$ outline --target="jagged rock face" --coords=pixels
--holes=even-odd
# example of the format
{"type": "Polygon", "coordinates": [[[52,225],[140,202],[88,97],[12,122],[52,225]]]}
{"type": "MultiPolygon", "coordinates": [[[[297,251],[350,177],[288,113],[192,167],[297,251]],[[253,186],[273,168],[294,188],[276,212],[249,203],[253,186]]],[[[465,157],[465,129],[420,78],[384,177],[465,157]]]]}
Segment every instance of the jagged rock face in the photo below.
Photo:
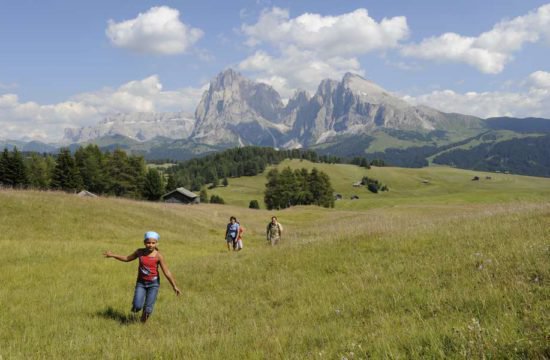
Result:
{"type": "Polygon", "coordinates": [[[132,114],[119,114],[107,117],[97,125],[75,129],[71,128],[65,129],[63,143],[79,143],[88,141],[105,136],[120,135],[139,141],[146,141],[158,136],[176,139],[188,138],[192,131],[195,121],[192,115],[181,113],[134,113],[132,114]]]}
{"type": "MultiPolygon", "coordinates": [[[[294,137],[305,146],[317,143],[322,143],[332,136],[350,133],[366,133],[378,128],[389,128],[403,130],[428,131],[445,127],[448,123],[449,115],[426,107],[415,107],[392,95],[377,85],[356,75],[347,73],[341,82],[330,80],[324,80],[320,85],[316,93],[303,109],[294,125],[293,131],[288,135],[288,140],[294,137]]],[[[478,118],[463,116],[457,116],[453,114],[453,122],[466,122],[472,124],[478,118]]]]}
{"type": "Polygon", "coordinates": [[[298,91],[284,106],[278,93],[271,86],[251,81],[230,69],[221,73],[211,81],[209,89],[204,93],[193,118],[180,113],[155,113],[123,114],[107,118],[96,126],[77,129],[66,129],[64,141],[68,143],[88,141],[107,135],[121,135],[142,141],[158,136],[179,139],[191,139],[198,143],[225,146],[254,145],[280,147],[302,147],[325,142],[334,136],[346,134],[368,133],[380,128],[418,131],[443,130],[463,127],[481,127],[479,118],[457,114],[447,114],[425,106],[413,106],[389,93],[379,86],[357,75],[347,73],[340,82],[327,79],[321,82],[315,94],[311,97],[304,91],[298,91]]]}
{"type": "Polygon", "coordinates": [[[277,146],[282,132],[286,131],[286,125],[280,124],[282,111],[284,107],[279,94],[270,86],[253,82],[243,77],[239,74],[230,69],[217,76],[210,84],[209,90],[204,93],[195,113],[197,121],[191,137],[196,141],[208,144],[248,144],[277,146]]]}

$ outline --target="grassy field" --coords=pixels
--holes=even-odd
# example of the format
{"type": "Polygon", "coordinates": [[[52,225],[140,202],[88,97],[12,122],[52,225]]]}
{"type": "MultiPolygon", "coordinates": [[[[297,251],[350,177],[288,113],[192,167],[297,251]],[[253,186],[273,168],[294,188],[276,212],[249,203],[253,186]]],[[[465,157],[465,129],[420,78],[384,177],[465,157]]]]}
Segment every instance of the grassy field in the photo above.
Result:
{"type": "MultiPolygon", "coordinates": [[[[425,204],[456,204],[489,203],[524,201],[535,201],[541,198],[550,198],[550,179],[468,170],[463,170],[440,166],[415,169],[385,167],[381,168],[373,167],[369,170],[348,164],[325,164],[296,160],[286,160],[277,166],[280,170],[287,166],[293,169],[305,168],[310,169],[314,167],[328,174],[335,191],[343,196],[343,200],[336,202],[335,209],[361,210],[385,207],[425,204]],[[373,194],[364,187],[355,188],[352,184],[361,180],[363,176],[378,179],[389,187],[390,191],[373,194]],[[357,195],[359,200],[351,200],[351,195],[357,195]],[[480,181],[471,181],[476,176],[480,177],[480,181]]],[[[229,179],[229,186],[208,190],[209,195],[215,194],[220,196],[229,204],[248,208],[250,200],[257,200],[263,206],[263,195],[266,180],[265,173],[256,176],[229,179]]]]}
{"type": "MultiPolygon", "coordinates": [[[[486,174],[445,168],[412,169],[378,168],[367,170],[347,165],[314,165],[330,174],[336,190],[346,195],[359,191],[349,185],[367,174],[388,184],[391,192],[375,195],[361,189],[360,200],[339,200],[335,209],[300,207],[274,212],[247,209],[250,195],[261,201],[263,177],[231,179],[229,187],[217,190],[231,205],[171,205],[110,198],[87,199],[60,193],[24,191],[0,191],[0,245],[7,251],[0,265],[2,284],[0,291],[0,359],[59,358],[127,358],[260,359],[471,358],[495,358],[542,359],[550,357],[550,180],[491,173],[492,180],[485,180],[486,174]],[[153,316],[145,326],[132,320],[129,311],[138,264],[102,258],[104,249],[127,255],[142,244],[142,233],[153,228],[161,234],[159,246],[184,295],[177,298],[164,278],[153,316]],[[235,254],[224,249],[223,232],[230,215],[236,215],[246,228],[244,250],[235,254]],[[265,226],[271,215],[276,214],[286,229],[281,246],[275,248],[265,245],[265,226]],[[482,177],[477,183],[470,180],[473,174],[482,177]]],[[[305,162],[292,161],[281,165],[296,167],[314,166],[305,162]]]]}

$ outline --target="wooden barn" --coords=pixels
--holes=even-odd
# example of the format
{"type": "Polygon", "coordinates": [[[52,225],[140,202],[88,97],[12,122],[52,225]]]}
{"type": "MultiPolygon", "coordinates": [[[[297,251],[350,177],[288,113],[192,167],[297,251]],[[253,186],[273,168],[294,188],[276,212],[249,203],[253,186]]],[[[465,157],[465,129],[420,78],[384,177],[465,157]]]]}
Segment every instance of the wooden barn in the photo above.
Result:
{"type": "Polygon", "coordinates": [[[200,200],[199,196],[192,192],[182,187],[180,187],[168,193],[163,195],[162,198],[166,203],[172,203],[193,204],[199,204],[200,200]]]}

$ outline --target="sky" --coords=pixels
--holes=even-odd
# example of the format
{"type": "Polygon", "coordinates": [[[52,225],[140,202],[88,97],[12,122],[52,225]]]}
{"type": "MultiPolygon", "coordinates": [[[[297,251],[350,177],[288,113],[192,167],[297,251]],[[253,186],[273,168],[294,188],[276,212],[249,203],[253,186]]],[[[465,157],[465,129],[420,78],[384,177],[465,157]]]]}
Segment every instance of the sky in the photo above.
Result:
{"type": "Polygon", "coordinates": [[[62,138],[64,128],[95,125],[105,117],[117,113],[183,111],[193,113],[211,79],[226,68],[232,68],[250,79],[271,84],[286,100],[298,89],[314,94],[321,80],[328,78],[340,80],[346,72],[356,73],[415,105],[424,104],[446,112],[456,112],[478,116],[550,117],[550,2],[531,0],[479,0],[443,1],[439,0],[287,1],[270,0],[198,1],[101,0],[87,1],[61,0],[0,0],[0,139],[32,139],[55,143],[62,138]]]}

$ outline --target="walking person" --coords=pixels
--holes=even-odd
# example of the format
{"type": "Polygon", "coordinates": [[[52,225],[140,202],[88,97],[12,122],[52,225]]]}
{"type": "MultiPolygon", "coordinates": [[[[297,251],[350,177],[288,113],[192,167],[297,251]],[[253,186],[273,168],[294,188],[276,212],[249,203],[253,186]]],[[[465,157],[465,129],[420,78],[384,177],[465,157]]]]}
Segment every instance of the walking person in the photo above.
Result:
{"type": "Polygon", "coordinates": [[[159,234],[153,231],[145,232],[144,239],[145,248],[139,248],[131,254],[127,256],[113,254],[110,250],[103,253],[106,258],[114,258],[123,262],[129,262],[139,258],[139,263],[137,279],[135,288],[132,308],[132,312],[136,313],[142,310],[141,320],[144,324],[152,313],[156,300],[160,284],[160,279],[158,269],[159,265],[177,295],[181,293],[164,259],[157,246],[160,237],[159,234]]]}
{"type": "Polygon", "coordinates": [[[273,246],[277,245],[281,239],[282,234],[283,230],[282,226],[278,221],[276,216],[273,216],[267,226],[266,233],[266,237],[268,242],[273,246]]]}
{"type": "Polygon", "coordinates": [[[230,221],[227,225],[226,228],[225,239],[227,246],[228,251],[231,251],[232,248],[235,249],[236,244],[239,231],[239,224],[237,223],[237,219],[233,216],[230,217],[230,221]]]}

